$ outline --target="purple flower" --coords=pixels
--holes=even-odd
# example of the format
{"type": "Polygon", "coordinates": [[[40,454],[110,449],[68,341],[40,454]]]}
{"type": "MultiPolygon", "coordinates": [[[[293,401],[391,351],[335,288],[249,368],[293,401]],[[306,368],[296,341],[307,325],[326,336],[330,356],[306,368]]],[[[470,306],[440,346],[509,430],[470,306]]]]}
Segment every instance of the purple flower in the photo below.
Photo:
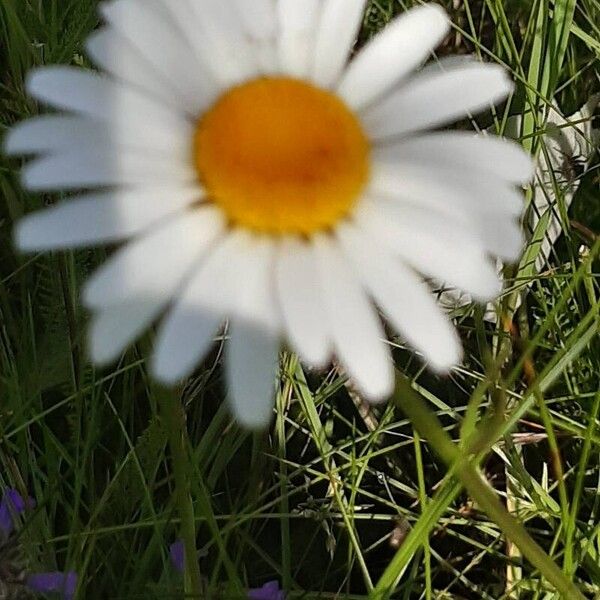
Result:
{"type": "MultiPolygon", "coordinates": [[[[58,572],[51,572],[47,573],[36,573],[28,575],[25,582],[26,586],[32,591],[44,593],[49,592],[60,592],[65,600],[70,600],[73,598],[77,584],[77,574],[73,572],[64,573],[58,572]]],[[[9,489],[5,492],[0,505],[0,531],[7,539],[12,532],[15,524],[14,519],[15,516],[24,512],[26,508],[35,506],[34,500],[29,497],[27,502],[16,489],[9,489]]]]}
{"type": "Polygon", "coordinates": [[[252,589],[248,591],[248,600],[285,600],[285,595],[283,591],[279,589],[279,585],[277,581],[272,581],[265,584],[262,588],[252,589]]]}
{"type": "Polygon", "coordinates": [[[74,572],[61,573],[61,572],[44,573],[32,574],[27,577],[26,584],[29,589],[35,592],[47,593],[48,592],[60,592],[65,600],[71,600],[74,596],[77,585],[77,574],[74,572]]]}
{"type": "Polygon", "coordinates": [[[185,551],[184,544],[182,540],[178,540],[172,544],[169,549],[170,559],[173,566],[178,572],[182,573],[185,568],[185,551]]]}
{"type": "MultiPolygon", "coordinates": [[[[285,595],[283,591],[279,589],[279,585],[277,581],[272,581],[267,583],[263,587],[248,590],[247,596],[248,600],[285,600],[285,595]]],[[[183,573],[185,569],[185,549],[183,540],[179,539],[169,546],[170,561],[173,566],[179,573],[183,573]]]]}
{"type": "Polygon", "coordinates": [[[25,501],[18,491],[14,489],[9,489],[5,492],[0,505],[0,529],[8,537],[12,532],[14,528],[14,516],[25,511],[26,505],[25,501]]]}

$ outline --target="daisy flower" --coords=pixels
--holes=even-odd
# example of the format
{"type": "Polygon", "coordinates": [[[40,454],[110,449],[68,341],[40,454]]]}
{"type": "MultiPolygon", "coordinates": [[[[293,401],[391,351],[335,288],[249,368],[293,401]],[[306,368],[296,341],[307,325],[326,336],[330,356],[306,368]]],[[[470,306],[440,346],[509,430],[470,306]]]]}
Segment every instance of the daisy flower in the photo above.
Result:
{"type": "Polygon", "coordinates": [[[367,400],[386,399],[394,387],[394,370],[380,315],[436,370],[443,373],[461,360],[461,344],[453,327],[434,300],[427,280],[442,280],[484,302],[499,294],[500,283],[492,258],[515,259],[523,243],[517,219],[522,209],[521,185],[532,176],[532,161],[512,142],[465,132],[426,132],[483,110],[504,99],[514,88],[503,68],[469,59],[421,68],[449,30],[448,16],[432,3],[405,12],[351,58],[368,0],[117,0],[100,5],[106,25],[89,38],[86,52],[103,73],[63,66],[37,68],[26,81],[29,94],[58,112],[24,122],[9,133],[5,146],[10,154],[38,154],[23,170],[24,186],[33,191],[74,191],[80,195],[21,221],[16,230],[17,246],[26,251],[51,250],[117,242],[126,242],[86,283],[82,300],[93,313],[90,337],[91,356],[98,364],[113,361],[150,325],[161,318],[150,368],[157,379],[170,385],[189,375],[210,348],[215,335],[227,320],[226,368],[231,406],[242,424],[263,426],[270,418],[280,345],[285,342],[310,366],[323,367],[335,356],[367,400]]]}

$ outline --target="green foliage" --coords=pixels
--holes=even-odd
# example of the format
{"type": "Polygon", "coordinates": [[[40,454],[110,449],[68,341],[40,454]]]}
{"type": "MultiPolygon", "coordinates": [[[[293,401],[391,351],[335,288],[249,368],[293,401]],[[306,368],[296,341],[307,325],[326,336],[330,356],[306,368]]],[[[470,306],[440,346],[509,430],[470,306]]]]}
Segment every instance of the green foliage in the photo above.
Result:
{"type": "MultiPolygon", "coordinates": [[[[306,372],[293,356],[283,357],[275,423],[265,434],[248,434],[234,424],[224,401],[220,353],[217,349],[180,394],[185,409],[187,469],[202,581],[207,598],[234,598],[236,586],[256,586],[278,578],[295,598],[365,598],[385,572],[386,581],[395,583],[393,599],[547,599],[559,597],[454,478],[394,404],[370,409],[348,388],[340,371],[306,372]]],[[[99,372],[88,364],[85,347],[87,317],[78,303],[80,284],[105,255],[105,250],[33,256],[18,255],[11,245],[12,225],[22,215],[57,199],[28,195],[18,184],[19,160],[0,159],[0,485],[28,489],[38,502],[23,526],[20,539],[32,569],[77,569],[81,578],[80,599],[183,598],[183,582],[168,563],[168,546],[180,533],[167,427],[144,364],[151,340],[144,339],[114,367],[99,372]]],[[[558,209],[564,231],[545,271],[538,273],[531,267],[550,220],[542,217],[523,262],[505,270],[511,284],[501,302],[504,318],[497,326],[484,321],[481,308],[469,306],[455,311],[467,350],[465,365],[446,380],[431,376],[396,339],[395,362],[464,450],[477,435],[480,467],[511,511],[587,597],[600,597],[600,432],[598,428],[600,368],[598,260],[587,260],[600,232],[600,182],[598,156],[581,176],[581,185],[569,211],[558,209]],[[515,289],[531,288],[518,308],[515,289]]],[[[508,66],[518,84],[516,95],[503,110],[464,125],[504,131],[509,115],[522,117],[521,142],[533,152],[542,152],[550,100],[569,115],[600,90],[600,4],[598,0],[474,1],[447,4],[455,27],[438,54],[473,53],[508,66]]],[[[24,95],[24,78],[32,66],[57,62],[83,64],[82,40],[97,26],[96,0],[0,0],[0,133],[39,109],[24,95]]],[[[361,37],[363,43],[411,3],[372,0],[361,37]]]]}

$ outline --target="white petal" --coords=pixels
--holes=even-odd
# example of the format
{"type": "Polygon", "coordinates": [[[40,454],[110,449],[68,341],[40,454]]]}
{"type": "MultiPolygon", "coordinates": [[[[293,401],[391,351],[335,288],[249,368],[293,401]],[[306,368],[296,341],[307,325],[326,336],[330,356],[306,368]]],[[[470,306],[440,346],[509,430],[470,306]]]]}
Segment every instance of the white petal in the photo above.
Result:
{"type": "Polygon", "coordinates": [[[380,172],[378,178],[371,186],[371,190],[384,209],[393,211],[396,219],[408,223],[421,223],[423,228],[434,227],[446,228],[452,237],[460,237],[482,248],[486,252],[507,260],[515,260],[522,250],[524,243],[523,233],[516,217],[522,212],[511,205],[522,202],[522,194],[498,182],[467,186],[461,186],[458,182],[452,183],[430,175],[428,179],[424,174],[420,181],[409,178],[405,180],[397,178],[397,173],[392,177],[379,178],[380,172]]]}
{"type": "Polygon", "coordinates": [[[233,7],[231,0],[203,0],[202,2],[192,1],[189,6],[195,11],[198,28],[196,35],[196,48],[205,65],[211,70],[213,76],[223,88],[227,88],[244,82],[260,75],[259,63],[253,46],[249,40],[244,36],[243,25],[240,14],[233,7]]]}
{"type": "Polygon", "coordinates": [[[300,78],[306,78],[309,74],[314,61],[314,53],[315,31],[322,6],[322,0],[305,0],[301,3],[296,0],[279,0],[277,6],[281,32],[278,38],[279,59],[282,72],[290,76],[300,78]]]}
{"type": "Polygon", "coordinates": [[[225,290],[224,298],[218,292],[216,297],[225,300],[224,305],[230,304],[234,316],[231,321],[231,338],[227,348],[226,368],[230,399],[234,413],[242,425],[253,428],[264,426],[268,421],[272,408],[275,377],[277,369],[279,344],[277,335],[278,323],[272,286],[274,247],[270,241],[241,238],[243,247],[238,250],[239,264],[230,266],[230,274],[236,278],[236,284],[231,280],[229,290],[225,290]]]}
{"type": "Polygon", "coordinates": [[[481,66],[482,63],[480,58],[477,55],[471,54],[465,55],[450,55],[439,57],[435,56],[433,60],[424,66],[416,75],[416,77],[421,78],[433,74],[437,74],[458,68],[467,67],[481,66]]]}
{"type": "Polygon", "coordinates": [[[262,74],[274,74],[280,72],[276,43],[278,35],[278,23],[276,15],[276,0],[253,0],[249,2],[245,0],[233,0],[235,9],[239,13],[244,32],[249,39],[256,53],[256,59],[262,74]]]}
{"type": "Polygon", "coordinates": [[[87,282],[83,291],[83,302],[90,308],[100,308],[117,304],[158,298],[167,302],[179,287],[183,279],[190,270],[201,258],[224,229],[224,221],[220,212],[207,206],[187,212],[126,246],[109,259],[87,282]]]}
{"type": "Polygon", "coordinates": [[[258,40],[263,39],[274,38],[277,32],[277,23],[275,11],[275,4],[274,0],[253,0],[251,3],[246,0],[234,0],[234,5],[241,17],[244,28],[251,37],[258,40]]]}
{"type": "MultiPolygon", "coordinates": [[[[212,90],[216,96],[224,89],[219,77],[215,76],[215,71],[219,71],[217,65],[221,64],[217,46],[211,43],[205,31],[206,15],[200,11],[197,0],[162,0],[164,8],[168,11],[171,18],[179,27],[181,34],[197,61],[197,77],[204,83],[207,90],[212,90]],[[213,52],[209,52],[211,47],[213,52]]],[[[202,8],[209,5],[212,0],[207,0],[202,3],[202,8]]],[[[233,21],[235,17],[230,10],[233,21]]],[[[240,62],[246,62],[243,57],[240,62]]]]}
{"type": "Polygon", "coordinates": [[[532,180],[534,173],[534,162],[531,156],[519,145],[513,141],[490,135],[475,135],[470,132],[454,131],[424,134],[413,138],[405,139],[391,145],[376,146],[373,151],[373,159],[378,162],[397,163],[411,163],[434,169],[439,166],[461,173],[477,171],[517,184],[525,183],[532,180]]]}
{"type": "Polygon", "coordinates": [[[110,139],[116,144],[127,143],[132,137],[151,148],[160,148],[167,151],[172,149],[180,156],[183,144],[189,144],[193,130],[193,123],[146,94],[123,84],[82,69],[63,66],[37,68],[28,76],[27,85],[28,92],[35,98],[56,108],[68,110],[107,122],[110,139]]]}
{"type": "Polygon", "coordinates": [[[222,240],[191,277],[173,309],[160,327],[153,366],[154,374],[163,381],[172,383],[188,375],[208,350],[212,341],[212,336],[226,315],[231,315],[239,323],[270,332],[276,338],[279,321],[275,306],[272,282],[274,251],[272,243],[260,240],[243,231],[236,231],[222,240]]]}
{"type": "Polygon", "coordinates": [[[431,174],[424,166],[417,175],[409,164],[407,169],[377,163],[372,167],[374,179],[369,192],[382,203],[382,209],[394,212],[396,220],[408,223],[421,224],[425,229],[429,226],[446,228],[452,237],[459,236],[478,246],[486,252],[507,260],[515,260],[522,250],[524,243],[523,232],[517,220],[522,211],[523,199],[522,193],[484,173],[461,171],[464,175],[458,176],[433,167],[431,174]],[[431,215],[431,221],[427,220],[426,215],[431,215]]]}
{"type": "Polygon", "coordinates": [[[248,249],[248,236],[236,232],[225,237],[196,269],[185,286],[173,308],[161,324],[158,334],[152,368],[155,376],[166,383],[173,383],[189,375],[204,356],[212,344],[214,334],[235,303],[239,287],[240,275],[243,271],[243,264],[245,253],[248,249]]]}
{"type": "Polygon", "coordinates": [[[223,315],[207,310],[199,306],[188,305],[185,309],[179,307],[176,314],[169,318],[164,327],[159,330],[159,341],[156,347],[152,367],[153,375],[159,380],[167,384],[174,384],[190,375],[201,362],[214,343],[214,337],[221,326],[223,321],[223,315]]]}
{"type": "Polygon", "coordinates": [[[195,115],[207,106],[214,98],[213,90],[198,77],[199,66],[190,46],[184,41],[181,33],[166,11],[158,3],[151,0],[116,0],[110,4],[101,4],[101,11],[106,20],[137,49],[144,58],[152,64],[171,85],[171,92],[179,97],[183,105],[190,114],[195,115]]]}
{"type": "Polygon", "coordinates": [[[449,29],[449,20],[445,11],[436,4],[428,4],[411,10],[396,19],[370,42],[353,60],[343,77],[337,93],[356,111],[364,108],[390,89],[422,63],[439,43],[443,40],[449,29]]]}
{"type": "Polygon", "coordinates": [[[278,254],[277,269],[277,289],[287,336],[294,350],[310,365],[320,367],[325,365],[330,358],[331,351],[328,319],[325,311],[323,293],[320,284],[316,262],[312,246],[295,239],[282,241],[278,254]]]}
{"type": "Polygon", "coordinates": [[[100,186],[123,185],[171,184],[192,184],[196,182],[197,175],[193,166],[174,158],[149,154],[143,151],[127,150],[119,150],[109,146],[91,147],[86,144],[82,148],[71,147],[68,152],[36,159],[25,166],[22,171],[23,185],[32,190],[44,190],[79,189],[100,186]]]}
{"type": "Polygon", "coordinates": [[[480,238],[486,250],[490,252],[491,254],[509,262],[514,262],[519,258],[525,246],[525,239],[523,229],[519,222],[513,219],[507,219],[499,217],[496,220],[486,216],[475,216],[473,226],[475,232],[479,231],[480,238]]]}
{"type": "Polygon", "coordinates": [[[430,165],[406,162],[402,163],[384,162],[375,159],[371,166],[371,174],[370,191],[373,195],[402,200],[451,214],[458,213],[467,215],[475,213],[491,217],[502,216],[516,216],[522,213],[524,205],[523,193],[512,186],[482,171],[474,170],[460,170],[443,167],[434,163],[430,165]]]}
{"type": "Polygon", "coordinates": [[[52,250],[90,245],[118,241],[139,233],[154,224],[202,198],[204,192],[198,187],[190,187],[146,188],[91,194],[70,199],[58,205],[26,216],[17,223],[15,235],[17,246],[22,250],[52,250]]]}
{"type": "Polygon", "coordinates": [[[350,263],[340,251],[335,241],[323,235],[315,238],[315,246],[320,278],[331,331],[337,356],[364,395],[371,401],[380,401],[388,398],[394,387],[394,372],[389,350],[384,342],[385,334],[374,309],[351,268],[350,263]]]}
{"type": "Polygon", "coordinates": [[[321,18],[318,26],[315,45],[315,62],[312,75],[314,82],[323,87],[328,88],[336,84],[345,66],[361,26],[367,0],[324,0],[321,18]]]}
{"type": "Polygon", "coordinates": [[[372,166],[371,180],[369,193],[373,196],[397,205],[397,215],[401,220],[422,218],[405,211],[421,211],[429,210],[439,224],[454,227],[455,234],[471,239],[485,251],[511,261],[518,257],[523,247],[523,234],[515,219],[522,213],[524,203],[522,192],[483,172],[452,169],[406,163],[397,165],[374,162],[372,166]]]}
{"type": "Polygon", "coordinates": [[[276,301],[275,290],[275,245],[272,239],[266,237],[250,238],[245,252],[242,268],[238,275],[238,292],[232,311],[238,318],[239,322],[246,321],[257,324],[262,327],[274,331],[278,331],[280,326],[280,317],[276,301]]]}
{"type": "Polygon", "coordinates": [[[86,144],[93,147],[99,144],[106,145],[110,144],[110,134],[105,124],[100,121],[73,116],[57,115],[46,115],[28,119],[9,130],[4,142],[5,153],[14,155],[23,154],[43,153],[60,150],[68,151],[72,144],[86,144]]]}
{"type": "Polygon", "coordinates": [[[241,425],[254,429],[265,427],[268,423],[272,414],[279,355],[279,340],[273,332],[249,321],[233,319],[230,326],[230,339],[226,349],[226,369],[230,404],[234,414],[241,425]]]}
{"type": "Polygon", "coordinates": [[[167,148],[150,146],[136,135],[127,136],[121,135],[103,121],[84,117],[58,114],[60,115],[46,115],[25,120],[10,130],[5,140],[5,152],[12,154],[53,153],[71,153],[88,152],[94,148],[102,148],[108,153],[113,154],[127,148],[142,151],[146,154],[160,155],[170,160],[190,161],[190,148],[189,139],[180,143],[171,143],[167,148]]]}
{"type": "Polygon", "coordinates": [[[397,91],[382,101],[371,106],[362,115],[363,124],[373,139],[379,140],[403,135],[423,129],[437,127],[488,108],[506,97],[513,90],[513,85],[504,69],[497,65],[478,64],[466,64],[442,72],[428,73],[409,80],[397,91]]]}
{"type": "Polygon", "coordinates": [[[262,76],[280,75],[281,72],[275,40],[260,40],[254,44],[255,48],[256,59],[262,76]]]}
{"type": "Polygon", "coordinates": [[[440,371],[446,371],[460,362],[462,353],[460,342],[455,330],[437,305],[430,290],[414,273],[398,260],[394,260],[384,248],[371,236],[367,236],[358,229],[349,225],[344,225],[337,232],[345,250],[355,263],[364,283],[396,330],[405,337],[409,344],[422,353],[433,369],[440,371]]]}
{"type": "Polygon", "coordinates": [[[434,212],[415,209],[403,205],[393,206],[388,203],[363,201],[355,216],[357,225],[367,231],[372,238],[380,241],[387,246],[415,269],[424,275],[448,283],[473,294],[477,299],[488,300],[497,296],[501,289],[501,283],[492,262],[488,258],[483,245],[472,239],[464,237],[464,230],[454,230],[448,223],[445,217],[434,212]]]}
{"type": "Polygon", "coordinates": [[[104,104],[107,96],[106,90],[111,85],[109,80],[90,71],[73,67],[57,66],[51,66],[35,69],[28,74],[26,85],[29,94],[39,100],[56,108],[70,110],[95,116],[100,111],[105,114],[104,104]]]}
{"type": "Polygon", "coordinates": [[[118,359],[128,346],[136,340],[152,323],[162,310],[163,304],[155,301],[148,301],[114,306],[100,312],[93,317],[90,328],[88,345],[92,361],[100,365],[108,364],[118,359]]]}
{"type": "Polygon", "coordinates": [[[177,106],[172,93],[172,86],[153,65],[148,62],[142,54],[132,45],[130,41],[111,27],[105,27],[93,33],[86,41],[85,47],[88,55],[95,64],[117,78],[147,91],[167,104],[177,106]]]}

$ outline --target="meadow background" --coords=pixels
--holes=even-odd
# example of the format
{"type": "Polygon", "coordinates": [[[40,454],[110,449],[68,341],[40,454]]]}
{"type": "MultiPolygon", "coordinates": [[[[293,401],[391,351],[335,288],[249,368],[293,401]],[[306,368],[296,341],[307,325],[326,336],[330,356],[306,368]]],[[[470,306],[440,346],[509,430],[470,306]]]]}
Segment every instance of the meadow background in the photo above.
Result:
{"type": "MultiPolygon", "coordinates": [[[[198,555],[206,598],[234,598],[232,591],[278,579],[292,598],[365,598],[382,576],[395,585],[393,599],[550,599],[559,597],[452,478],[394,403],[370,409],[346,383],[342,371],[308,372],[290,354],[282,357],[276,416],[269,431],[250,434],[236,426],[225,403],[220,340],[204,365],[178,393],[187,416],[186,465],[197,530],[198,555]]],[[[11,242],[12,226],[20,216],[60,198],[27,194],[19,185],[19,161],[0,158],[0,489],[15,487],[38,502],[19,527],[19,542],[32,571],[76,570],[81,580],[77,597],[89,600],[183,598],[183,580],[169,563],[168,547],[179,535],[167,422],[160,414],[157,391],[144,364],[153,338],[149,333],[112,368],[97,370],[86,360],[86,315],[78,300],[81,282],[113,249],[104,249],[31,256],[16,254],[11,242]]],[[[448,378],[432,377],[398,339],[393,337],[395,363],[463,449],[473,430],[481,432],[481,468],[506,505],[588,598],[600,598],[600,386],[599,293],[600,174],[598,154],[583,157],[566,150],[543,180],[548,208],[533,207],[531,188],[524,199],[535,226],[522,262],[506,267],[507,288],[497,307],[502,317],[495,322],[484,319],[486,307],[459,303],[452,309],[466,348],[465,363],[448,378]],[[540,263],[550,229],[559,225],[563,232],[540,263]]],[[[548,133],[562,127],[600,125],[593,103],[587,117],[550,126],[557,109],[570,116],[600,92],[600,2],[596,0],[458,0],[443,3],[453,19],[453,30],[437,56],[472,53],[507,66],[518,84],[514,98],[495,112],[458,125],[463,128],[513,131],[527,149],[549,160],[548,133]]],[[[98,23],[95,0],[0,0],[0,139],[11,125],[40,110],[24,93],[24,78],[30,67],[50,63],[88,65],[81,45],[98,23]]],[[[363,43],[411,3],[372,0],[359,42],[363,43]]]]}

